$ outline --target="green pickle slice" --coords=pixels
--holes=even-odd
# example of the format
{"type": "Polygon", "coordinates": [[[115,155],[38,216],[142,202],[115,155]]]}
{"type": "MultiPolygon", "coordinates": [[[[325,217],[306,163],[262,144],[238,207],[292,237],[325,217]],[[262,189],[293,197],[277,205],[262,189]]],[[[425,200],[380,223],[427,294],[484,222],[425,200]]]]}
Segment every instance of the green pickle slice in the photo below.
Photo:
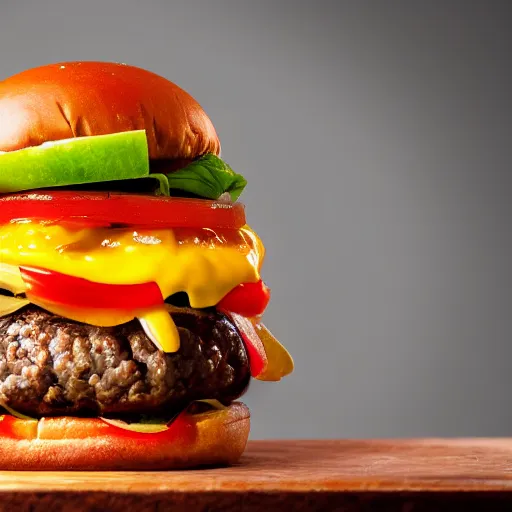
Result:
{"type": "Polygon", "coordinates": [[[149,176],[149,156],[145,130],[132,131],[96,136],[87,136],[43,143],[42,145],[9,152],[0,153],[0,193],[16,192],[26,190],[139,178],[149,176]]]}

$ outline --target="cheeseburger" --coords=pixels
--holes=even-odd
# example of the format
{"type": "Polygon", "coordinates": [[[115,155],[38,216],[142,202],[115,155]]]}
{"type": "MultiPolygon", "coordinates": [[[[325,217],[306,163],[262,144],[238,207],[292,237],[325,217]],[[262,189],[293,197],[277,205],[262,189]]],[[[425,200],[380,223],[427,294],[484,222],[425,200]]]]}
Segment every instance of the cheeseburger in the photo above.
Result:
{"type": "Polygon", "coordinates": [[[237,400],[247,389],[251,378],[276,382],[293,370],[292,358],[260,321],[271,296],[260,274],[265,252],[260,239],[247,223],[243,204],[238,201],[247,181],[220,158],[220,141],[206,112],[186,91],[152,72],[121,64],[93,62],[70,62],[30,69],[0,83],[0,470],[49,470],[166,469],[233,463],[243,454],[249,432],[249,409],[237,400]]]}

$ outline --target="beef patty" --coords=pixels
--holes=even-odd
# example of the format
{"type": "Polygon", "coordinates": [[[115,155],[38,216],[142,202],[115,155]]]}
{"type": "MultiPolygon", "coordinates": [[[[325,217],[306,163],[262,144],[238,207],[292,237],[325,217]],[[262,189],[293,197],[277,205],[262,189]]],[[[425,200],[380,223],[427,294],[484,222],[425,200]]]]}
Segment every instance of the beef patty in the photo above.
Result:
{"type": "Polygon", "coordinates": [[[166,354],[158,350],[148,338],[137,320],[115,327],[96,327],[71,321],[51,314],[34,306],[30,306],[19,312],[0,318],[0,401],[18,411],[32,416],[53,415],[99,415],[167,414],[178,410],[196,399],[215,398],[226,404],[243,394],[249,384],[250,374],[247,354],[239,333],[227,317],[217,312],[197,312],[186,310],[171,314],[179,330],[181,346],[177,353],[166,354]]]}

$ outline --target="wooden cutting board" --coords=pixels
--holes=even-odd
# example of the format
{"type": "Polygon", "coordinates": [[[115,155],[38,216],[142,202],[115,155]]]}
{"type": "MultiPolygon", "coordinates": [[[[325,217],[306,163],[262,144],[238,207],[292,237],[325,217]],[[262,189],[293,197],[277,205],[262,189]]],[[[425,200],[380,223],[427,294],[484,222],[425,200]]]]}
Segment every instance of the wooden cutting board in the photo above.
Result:
{"type": "Polygon", "coordinates": [[[462,439],[458,440],[427,439],[423,440],[350,441],[250,441],[246,454],[236,467],[167,472],[64,472],[56,473],[34,472],[0,472],[0,510],[60,511],[64,510],[161,511],[165,510],[208,511],[258,511],[283,510],[288,512],[306,510],[386,511],[397,510],[408,512],[430,510],[512,510],[512,439],[462,439]]]}

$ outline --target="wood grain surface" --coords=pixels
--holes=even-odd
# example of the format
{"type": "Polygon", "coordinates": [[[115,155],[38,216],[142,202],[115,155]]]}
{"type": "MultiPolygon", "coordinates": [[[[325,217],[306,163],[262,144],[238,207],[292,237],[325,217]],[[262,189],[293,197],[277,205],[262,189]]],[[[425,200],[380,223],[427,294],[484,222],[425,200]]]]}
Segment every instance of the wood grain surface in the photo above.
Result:
{"type": "Polygon", "coordinates": [[[452,510],[461,506],[464,510],[512,510],[512,439],[425,439],[421,440],[353,441],[254,441],[249,443],[246,453],[238,465],[233,467],[167,472],[0,472],[0,510],[63,510],[185,510],[189,511],[238,510],[346,510],[351,511],[384,510],[416,511],[421,510],[452,510]]]}

